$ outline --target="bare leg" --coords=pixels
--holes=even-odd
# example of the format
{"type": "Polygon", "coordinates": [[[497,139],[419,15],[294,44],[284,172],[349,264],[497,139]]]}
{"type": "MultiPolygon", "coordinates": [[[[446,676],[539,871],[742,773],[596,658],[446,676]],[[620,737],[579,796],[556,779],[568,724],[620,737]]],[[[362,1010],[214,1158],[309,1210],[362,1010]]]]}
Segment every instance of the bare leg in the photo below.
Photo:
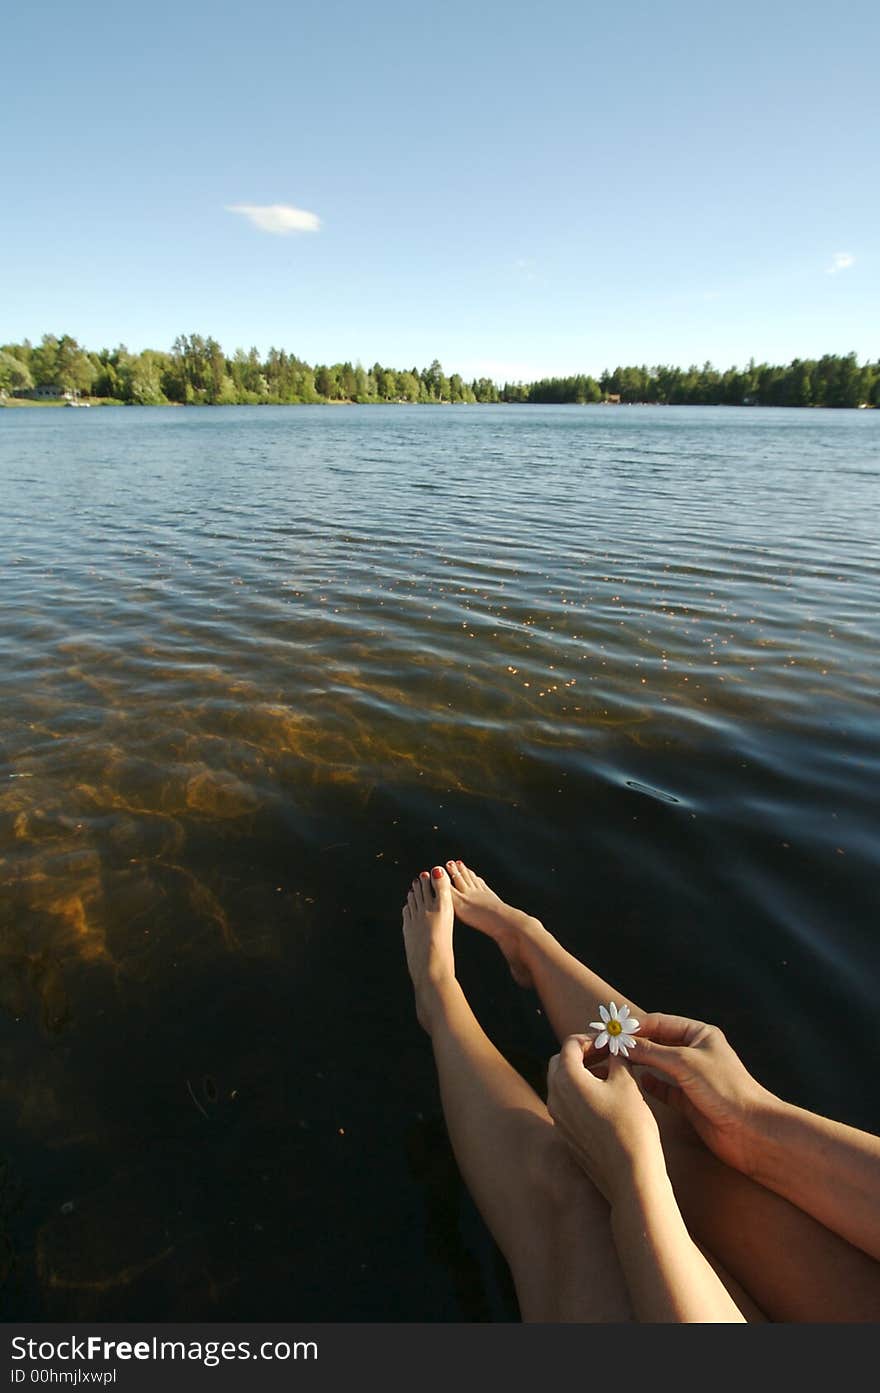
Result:
{"type": "MultiPolygon", "coordinates": [[[[716,1160],[680,1115],[650,1099],[660,1125],[667,1165],[682,1213],[695,1240],[733,1276],[772,1320],[788,1322],[863,1322],[880,1320],[880,1265],[781,1198],[716,1160]]],[[[519,985],[534,985],[558,1039],[586,1030],[600,1002],[628,1003],[636,1016],[646,1012],[566,951],[537,919],[507,905],[463,862],[448,862],[456,916],[497,941],[519,985]]]]}
{"type": "Polygon", "coordinates": [[[408,965],[414,984],[419,1021],[431,1037],[447,1128],[462,1176],[512,1271],[523,1321],[624,1322],[633,1318],[611,1233],[607,1205],[571,1159],[539,1097],[489,1041],[476,1020],[455,977],[452,940],[453,916],[451,887],[444,873],[432,881],[425,872],[411,887],[403,913],[403,929],[408,965]]]}
{"type": "Polygon", "coordinates": [[[465,923],[494,939],[507,960],[514,980],[521,986],[532,986],[538,993],[555,1033],[560,1042],[569,1035],[587,1030],[591,1020],[598,1019],[598,1005],[613,1000],[628,1003],[636,1016],[647,1013],[574,957],[546,930],[538,919],[508,905],[474,872],[461,861],[446,863],[452,884],[452,898],[456,915],[465,923]]]}

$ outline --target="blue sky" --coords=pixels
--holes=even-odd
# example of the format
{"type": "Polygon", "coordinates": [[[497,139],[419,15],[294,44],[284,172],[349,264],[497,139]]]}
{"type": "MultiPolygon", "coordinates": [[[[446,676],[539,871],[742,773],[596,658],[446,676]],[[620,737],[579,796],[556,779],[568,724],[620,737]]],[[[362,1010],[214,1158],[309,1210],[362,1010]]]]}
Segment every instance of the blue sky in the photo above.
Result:
{"type": "Polygon", "coordinates": [[[0,342],[69,331],[88,346],[168,347],[179,332],[212,333],[226,348],[283,346],[312,362],[345,359],[420,367],[437,355],[449,372],[517,379],[638,363],[781,361],[833,351],[880,357],[880,178],[878,172],[880,6],[860,0],[843,7],[776,0],[722,7],[686,0],[615,7],[563,0],[544,9],[525,3],[334,4],[185,0],[80,12],[51,1],[12,7],[2,26],[5,150],[0,168],[0,342]]]}

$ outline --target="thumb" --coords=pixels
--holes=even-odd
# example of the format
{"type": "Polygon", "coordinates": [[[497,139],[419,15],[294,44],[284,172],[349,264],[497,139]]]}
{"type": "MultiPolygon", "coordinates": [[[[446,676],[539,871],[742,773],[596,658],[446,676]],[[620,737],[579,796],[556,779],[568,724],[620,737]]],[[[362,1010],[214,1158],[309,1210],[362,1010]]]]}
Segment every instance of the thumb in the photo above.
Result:
{"type": "Polygon", "coordinates": [[[558,1057],[559,1067],[570,1076],[581,1081],[581,1076],[585,1074],[585,1054],[592,1043],[588,1036],[575,1034],[566,1038],[562,1045],[558,1057]]]}

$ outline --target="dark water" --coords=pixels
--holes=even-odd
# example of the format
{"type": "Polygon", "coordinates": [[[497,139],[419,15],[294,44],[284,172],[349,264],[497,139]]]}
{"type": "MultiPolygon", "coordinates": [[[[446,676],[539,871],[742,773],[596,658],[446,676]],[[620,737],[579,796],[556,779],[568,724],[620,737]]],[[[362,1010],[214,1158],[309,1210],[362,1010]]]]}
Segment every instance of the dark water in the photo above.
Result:
{"type": "MultiPolygon", "coordinates": [[[[400,942],[400,905],[414,872],[461,855],[639,1002],[720,1022],[761,1079],[790,1098],[875,1131],[880,1125],[875,1089],[880,647],[880,413],[570,408],[0,411],[2,615],[0,845],[0,1273],[8,1318],[499,1319],[511,1312],[485,1236],[461,1190],[444,1139],[429,1049],[414,1020],[400,942]]],[[[539,1074],[554,1045],[533,997],[515,989],[490,943],[459,931],[460,974],[489,1033],[524,1071],[539,1074]]]]}

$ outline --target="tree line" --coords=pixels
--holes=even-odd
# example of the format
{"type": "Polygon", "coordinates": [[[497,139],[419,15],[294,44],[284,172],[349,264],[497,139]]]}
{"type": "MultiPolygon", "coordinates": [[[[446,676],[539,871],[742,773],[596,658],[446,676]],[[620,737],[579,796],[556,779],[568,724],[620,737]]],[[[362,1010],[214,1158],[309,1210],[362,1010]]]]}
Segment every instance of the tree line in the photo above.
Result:
{"type": "Polygon", "coordinates": [[[751,405],[797,407],[835,407],[880,406],[880,361],[859,365],[856,355],[825,355],[817,360],[794,359],[789,365],[756,364],[752,359],[744,370],[733,367],[722,373],[710,363],[685,369],[671,366],[619,367],[597,379],[583,376],[547,379],[527,385],[505,387],[502,399],[537,403],[570,402],[588,403],[618,397],[622,403],[685,405],[751,405]]]}
{"type": "Polygon", "coordinates": [[[186,404],[285,404],[342,401],[358,402],[463,403],[503,402],[577,404],[615,400],[630,404],[812,406],[835,407],[880,406],[880,361],[860,365],[855,354],[825,356],[816,360],[793,360],[789,365],[750,364],[722,372],[707,362],[701,367],[618,367],[595,378],[587,375],[547,378],[533,383],[507,382],[500,386],[486,376],[466,382],[457,372],[447,376],[437,359],[425,368],[396,369],[376,363],[370,368],[349,362],[313,366],[287,351],[271,347],[264,358],[256,348],[238,349],[230,358],[215,339],[195,334],[178,336],[169,352],[149,349],[133,354],[124,346],[95,352],[84,349],[72,336],[45,335],[36,347],[28,341],[0,347],[0,394],[25,396],[41,389],[139,405],[186,404]]]}

